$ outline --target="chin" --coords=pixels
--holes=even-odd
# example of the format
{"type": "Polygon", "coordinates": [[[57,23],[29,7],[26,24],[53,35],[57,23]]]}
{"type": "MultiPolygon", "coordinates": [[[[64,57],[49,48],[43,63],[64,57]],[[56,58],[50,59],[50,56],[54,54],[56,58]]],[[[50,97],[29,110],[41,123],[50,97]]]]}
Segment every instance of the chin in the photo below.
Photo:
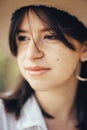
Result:
{"type": "Polygon", "coordinates": [[[33,90],[36,91],[47,91],[51,89],[46,86],[42,85],[41,86],[37,85],[32,85],[30,84],[33,90]]]}
{"type": "Polygon", "coordinates": [[[32,87],[32,89],[34,89],[36,91],[48,91],[50,89],[43,87],[32,87]]]}

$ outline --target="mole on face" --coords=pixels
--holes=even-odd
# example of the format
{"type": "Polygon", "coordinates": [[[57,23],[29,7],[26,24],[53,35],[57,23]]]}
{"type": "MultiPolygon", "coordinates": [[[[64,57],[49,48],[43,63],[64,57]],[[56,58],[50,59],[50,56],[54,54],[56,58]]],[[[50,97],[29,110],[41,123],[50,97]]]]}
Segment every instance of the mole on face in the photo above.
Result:
{"type": "Polygon", "coordinates": [[[59,61],[59,58],[57,58],[57,61],[59,61]]]}

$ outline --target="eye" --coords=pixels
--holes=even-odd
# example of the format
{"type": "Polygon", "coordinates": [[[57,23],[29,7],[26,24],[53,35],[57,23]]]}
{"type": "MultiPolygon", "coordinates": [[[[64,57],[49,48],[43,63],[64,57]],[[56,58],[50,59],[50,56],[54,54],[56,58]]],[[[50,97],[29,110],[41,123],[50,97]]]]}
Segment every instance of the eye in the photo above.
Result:
{"type": "Polygon", "coordinates": [[[28,37],[24,36],[19,36],[18,39],[19,42],[28,41],[30,39],[28,37]]]}
{"type": "Polygon", "coordinates": [[[30,38],[28,36],[21,34],[23,35],[18,35],[16,40],[18,41],[16,41],[17,45],[22,45],[20,44],[24,45],[28,43],[29,43],[30,38]]]}
{"type": "Polygon", "coordinates": [[[54,35],[51,34],[47,35],[43,38],[45,39],[52,40],[54,40],[58,38],[54,35]]]}

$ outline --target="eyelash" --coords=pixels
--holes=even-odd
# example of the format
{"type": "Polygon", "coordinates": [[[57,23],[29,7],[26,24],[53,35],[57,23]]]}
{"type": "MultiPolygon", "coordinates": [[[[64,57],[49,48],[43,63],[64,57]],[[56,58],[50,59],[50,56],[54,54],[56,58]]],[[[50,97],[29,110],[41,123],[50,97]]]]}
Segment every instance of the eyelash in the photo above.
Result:
{"type": "Polygon", "coordinates": [[[29,38],[25,36],[19,36],[18,39],[20,42],[29,40],[29,38]]]}
{"type": "Polygon", "coordinates": [[[47,35],[43,38],[45,39],[54,40],[58,38],[54,35],[49,35],[51,34],[47,35]]]}
{"type": "MultiPolygon", "coordinates": [[[[47,34],[49,35],[45,35],[43,39],[52,40],[56,40],[58,38],[56,36],[52,34],[47,34]]],[[[26,36],[18,36],[18,41],[21,42],[25,42],[31,40],[26,36]]]]}

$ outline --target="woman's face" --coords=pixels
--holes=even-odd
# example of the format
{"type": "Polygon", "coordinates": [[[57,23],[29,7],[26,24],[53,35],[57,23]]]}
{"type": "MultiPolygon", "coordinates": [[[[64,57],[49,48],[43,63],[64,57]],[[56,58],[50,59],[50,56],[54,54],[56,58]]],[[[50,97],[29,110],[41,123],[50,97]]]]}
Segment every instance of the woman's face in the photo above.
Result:
{"type": "Polygon", "coordinates": [[[18,50],[17,58],[19,67],[21,72],[23,76],[29,83],[34,90],[38,90],[43,91],[48,90],[55,89],[61,86],[66,86],[71,82],[73,82],[76,78],[76,72],[80,64],[81,50],[81,45],[75,40],[69,37],[68,38],[76,48],[76,51],[74,51],[70,49],[61,42],[63,41],[58,40],[49,28],[44,24],[43,23],[33,12],[29,12],[29,18],[25,15],[19,27],[19,30],[17,35],[16,38],[18,50]]]}

